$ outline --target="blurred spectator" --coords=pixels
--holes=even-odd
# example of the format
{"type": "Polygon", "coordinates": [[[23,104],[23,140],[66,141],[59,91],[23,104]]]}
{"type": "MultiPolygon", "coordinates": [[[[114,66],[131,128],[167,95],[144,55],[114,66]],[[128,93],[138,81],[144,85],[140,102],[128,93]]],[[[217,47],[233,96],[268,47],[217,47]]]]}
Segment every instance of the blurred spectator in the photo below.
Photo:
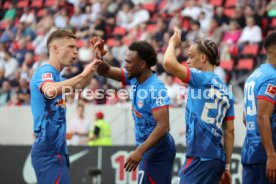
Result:
{"type": "Polygon", "coordinates": [[[52,11],[49,9],[44,9],[42,17],[36,25],[36,32],[40,34],[38,35],[44,34],[54,27],[54,20],[52,11]]]}
{"type": "Polygon", "coordinates": [[[32,66],[32,70],[35,70],[39,67],[47,63],[48,59],[48,57],[46,53],[42,53],[38,55],[38,59],[32,66]]]}
{"type": "Polygon", "coordinates": [[[35,32],[33,31],[31,27],[30,27],[24,22],[19,22],[21,23],[17,24],[16,29],[16,35],[15,39],[18,40],[22,38],[26,38],[28,40],[34,40],[36,36],[35,32]]]}
{"type": "Polygon", "coordinates": [[[226,33],[224,33],[220,47],[220,55],[221,60],[227,60],[231,59],[231,54],[235,54],[232,52],[235,52],[235,48],[237,48],[237,43],[239,39],[241,34],[241,30],[239,28],[238,22],[235,20],[231,20],[230,22],[229,29],[224,32],[226,33]]]}
{"type": "Polygon", "coordinates": [[[235,19],[238,23],[241,28],[244,28],[245,26],[245,19],[243,13],[243,8],[239,6],[238,5],[235,9],[233,19],[235,19]]]}
{"type": "Polygon", "coordinates": [[[241,34],[241,30],[239,29],[239,25],[237,21],[235,20],[231,20],[229,25],[229,29],[225,31],[223,36],[222,43],[235,44],[237,43],[241,34]]]}
{"type": "MultiPolygon", "coordinates": [[[[143,23],[130,30],[128,35],[125,37],[123,37],[123,40],[135,40],[139,41],[144,40],[149,40],[151,39],[151,35],[150,34],[147,30],[147,25],[144,23],[143,23]]],[[[125,45],[127,44],[121,43],[125,45]]]]}
{"type": "Polygon", "coordinates": [[[42,28],[40,33],[33,42],[34,52],[37,56],[38,55],[45,53],[49,53],[48,52],[46,45],[48,37],[51,33],[51,32],[55,30],[55,28],[50,28],[45,26],[45,27],[42,28]]]}
{"type": "Polygon", "coordinates": [[[21,69],[17,69],[14,74],[14,79],[10,80],[10,84],[14,90],[18,90],[19,88],[19,83],[21,76],[21,69]]]}
{"type": "Polygon", "coordinates": [[[125,28],[128,30],[132,29],[133,28],[142,23],[146,22],[150,19],[150,15],[148,11],[147,10],[142,8],[142,5],[138,4],[139,5],[135,5],[135,6],[132,11],[133,11],[132,18],[131,22],[128,24],[127,24],[125,28]]]}
{"type": "Polygon", "coordinates": [[[17,30],[15,26],[13,25],[13,21],[9,19],[7,22],[7,24],[4,31],[1,36],[0,38],[0,42],[7,43],[8,43],[12,42],[15,38],[16,34],[16,30],[17,30]]]}
{"type": "Polygon", "coordinates": [[[211,3],[210,4],[208,0],[197,0],[197,4],[201,7],[201,12],[204,12],[206,16],[206,18],[210,18],[209,19],[213,18],[214,14],[214,7],[211,3]]]}
{"type": "Polygon", "coordinates": [[[6,49],[4,44],[0,42],[0,60],[3,59],[4,55],[6,49]]]}
{"type": "Polygon", "coordinates": [[[67,0],[67,2],[71,4],[75,7],[80,7],[80,3],[82,2],[79,2],[83,0],[67,0]]]}
{"type": "Polygon", "coordinates": [[[212,40],[213,40],[218,46],[221,41],[224,31],[222,27],[220,26],[219,25],[218,20],[214,18],[211,21],[210,26],[208,32],[208,38],[212,40]]]}
{"type": "Polygon", "coordinates": [[[207,17],[205,12],[203,10],[200,14],[198,19],[200,24],[200,28],[201,32],[206,33],[207,33],[210,27],[211,22],[211,18],[207,17]]]}
{"type": "Polygon", "coordinates": [[[203,36],[201,32],[200,31],[200,23],[197,21],[191,21],[191,30],[189,31],[188,32],[186,36],[186,41],[189,43],[195,42],[195,41],[200,39],[203,36]]]}
{"type": "Polygon", "coordinates": [[[16,18],[17,10],[14,3],[9,3],[9,7],[6,11],[4,15],[3,21],[4,20],[5,21],[6,20],[10,20],[8,19],[13,20],[16,18]]]}
{"type": "Polygon", "coordinates": [[[159,46],[162,46],[163,39],[163,35],[167,32],[167,25],[166,23],[161,16],[158,16],[155,27],[153,34],[153,36],[152,36],[154,40],[158,43],[159,46]]]}
{"type": "MultiPolygon", "coordinates": [[[[125,55],[127,51],[128,47],[125,45],[123,43],[122,37],[115,37],[116,43],[116,44],[113,48],[112,46],[111,52],[114,58],[121,63],[123,63],[123,61],[125,57],[125,55]]],[[[123,67],[122,64],[121,67],[123,67]]]]}
{"type": "Polygon", "coordinates": [[[87,139],[89,131],[90,126],[90,122],[85,116],[85,104],[80,102],[77,105],[77,117],[75,117],[70,123],[69,121],[67,133],[68,134],[73,136],[68,136],[72,138],[68,140],[67,141],[68,145],[78,146],[81,145],[87,145],[87,139]]]}
{"type": "Polygon", "coordinates": [[[90,20],[92,23],[97,20],[98,16],[100,15],[101,9],[101,4],[99,0],[90,0],[91,6],[91,11],[90,20]]]}
{"type": "Polygon", "coordinates": [[[0,106],[2,106],[7,105],[7,104],[11,98],[14,94],[16,92],[12,91],[10,84],[11,83],[7,80],[6,79],[3,83],[2,87],[0,91],[0,106]]]}
{"type": "Polygon", "coordinates": [[[91,50],[89,43],[89,41],[87,40],[83,40],[84,44],[79,50],[78,55],[79,60],[82,62],[91,62],[92,57],[91,50]]]}
{"type": "Polygon", "coordinates": [[[185,7],[184,8],[181,13],[181,15],[185,17],[189,17],[194,20],[198,20],[199,14],[200,16],[201,9],[196,5],[195,0],[187,0],[187,6],[185,7]]]}
{"type": "Polygon", "coordinates": [[[276,17],[276,0],[271,0],[267,6],[266,9],[267,7],[267,15],[270,17],[276,17]]]}
{"type": "Polygon", "coordinates": [[[262,32],[259,26],[255,25],[255,22],[254,17],[247,17],[246,20],[246,26],[243,30],[241,35],[238,41],[239,44],[253,43],[257,43],[261,42],[262,38],[262,32]]]}
{"type": "Polygon", "coordinates": [[[88,20],[88,18],[85,14],[84,15],[81,11],[80,7],[74,7],[74,13],[71,17],[70,20],[70,26],[72,26],[74,28],[79,29],[83,27],[87,24],[88,20]]]}
{"type": "Polygon", "coordinates": [[[229,17],[224,14],[224,8],[222,6],[218,6],[216,9],[215,16],[214,14],[214,19],[216,19],[218,24],[218,26],[223,26],[228,24],[229,22],[229,17]]]}
{"type": "Polygon", "coordinates": [[[175,26],[176,27],[181,28],[182,24],[181,26],[182,22],[182,17],[180,13],[181,12],[175,12],[172,18],[170,19],[168,27],[168,31],[171,33],[175,32],[174,31],[175,26]]]}
{"type": "Polygon", "coordinates": [[[5,72],[3,68],[0,68],[0,90],[1,90],[3,82],[5,81],[5,75],[4,77],[5,72]]]}
{"type": "Polygon", "coordinates": [[[5,50],[4,55],[2,59],[0,59],[0,68],[2,68],[5,72],[5,78],[9,80],[15,79],[14,78],[14,74],[16,70],[18,65],[18,61],[14,58],[11,55],[7,50],[6,52],[5,50]]]}
{"type": "Polygon", "coordinates": [[[22,16],[20,18],[20,22],[22,22],[26,24],[28,26],[29,26],[36,23],[36,18],[33,11],[28,7],[27,7],[25,8],[24,8],[22,16]]]}
{"type": "Polygon", "coordinates": [[[104,120],[104,116],[103,112],[100,111],[96,113],[95,116],[96,121],[94,125],[94,129],[89,133],[89,140],[88,145],[91,146],[110,146],[112,145],[111,132],[109,124],[104,120]]]}
{"type": "Polygon", "coordinates": [[[117,21],[116,22],[117,25],[122,27],[127,28],[127,26],[130,22],[132,18],[132,14],[130,10],[130,5],[128,3],[124,3],[122,7],[122,10],[119,11],[116,18],[117,21]]]}
{"type": "Polygon", "coordinates": [[[54,23],[57,28],[67,28],[69,25],[69,18],[67,14],[67,12],[65,8],[62,8],[62,9],[58,11],[55,15],[54,19],[54,23]]]}
{"type": "Polygon", "coordinates": [[[165,12],[169,14],[170,14],[176,11],[176,10],[180,10],[184,3],[184,0],[167,0],[166,5],[159,11],[161,12],[165,12]]]}
{"type": "Polygon", "coordinates": [[[22,76],[19,81],[19,89],[17,93],[18,93],[20,101],[21,101],[23,105],[29,105],[30,103],[30,93],[29,84],[26,78],[22,78],[22,76]]]}
{"type": "Polygon", "coordinates": [[[8,107],[22,106],[20,105],[22,105],[21,99],[20,101],[19,94],[17,93],[15,93],[11,98],[8,103],[8,107]]]}
{"type": "MultiPolygon", "coordinates": [[[[249,17],[253,17],[255,24],[260,27],[262,26],[262,17],[258,14],[257,13],[254,6],[250,4],[247,4],[244,9],[244,16],[246,20],[248,16],[249,17]]],[[[262,7],[257,7],[260,8],[262,7]]]]}
{"type": "Polygon", "coordinates": [[[27,45],[28,43],[26,38],[22,38],[20,39],[19,39],[17,44],[15,47],[14,45],[12,49],[10,49],[11,53],[15,59],[19,62],[17,63],[21,66],[25,58],[26,53],[28,52],[27,47],[27,45]]]}

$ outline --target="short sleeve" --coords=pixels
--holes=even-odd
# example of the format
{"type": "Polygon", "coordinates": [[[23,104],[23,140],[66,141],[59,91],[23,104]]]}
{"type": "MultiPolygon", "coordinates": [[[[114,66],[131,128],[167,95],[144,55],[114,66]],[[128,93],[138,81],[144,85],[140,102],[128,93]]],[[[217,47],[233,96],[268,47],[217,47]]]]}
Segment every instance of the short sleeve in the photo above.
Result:
{"type": "Polygon", "coordinates": [[[234,100],[230,100],[229,103],[230,103],[230,107],[229,108],[226,112],[225,118],[224,121],[228,121],[236,119],[235,118],[234,104],[234,100]]]}
{"type": "Polygon", "coordinates": [[[127,74],[127,71],[126,71],[122,69],[121,68],[122,78],[122,84],[123,86],[130,85],[130,81],[127,74]]]}
{"type": "Polygon", "coordinates": [[[53,82],[54,80],[54,73],[50,68],[48,69],[44,68],[46,69],[42,69],[37,71],[35,81],[34,81],[36,86],[41,90],[43,86],[46,82],[53,82]]]}
{"type": "Polygon", "coordinates": [[[275,104],[276,100],[276,77],[274,77],[264,82],[260,87],[257,95],[257,99],[262,99],[272,103],[273,104],[275,104]]]}
{"type": "Polygon", "coordinates": [[[151,98],[150,107],[152,111],[153,112],[161,108],[168,108],[168,107],[170,104],[170,100],[168,95],[167,90],[162,84],[159,84],[155,86],[154,90],[152,90],[150,91],[151,95],[154,95],[151,98]]]}
{"type": "Polygon", "coordinates": [[[195,87],[201,85],[204,80],[206,80],[206,78],[205,73],[200,71],[200,70],[194,68],[190,68],[188,74],[189,74],[187,78],[188,78],[187,84],[188,83],[190,85],[195,87]]]}

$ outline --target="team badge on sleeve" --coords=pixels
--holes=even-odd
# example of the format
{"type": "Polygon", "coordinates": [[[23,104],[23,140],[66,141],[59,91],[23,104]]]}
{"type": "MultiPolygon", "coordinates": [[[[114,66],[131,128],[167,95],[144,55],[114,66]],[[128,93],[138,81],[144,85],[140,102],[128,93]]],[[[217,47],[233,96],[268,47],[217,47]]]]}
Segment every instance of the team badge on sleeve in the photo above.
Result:
{"type": "Polygon", "coordinates": [[[51,73],[45,73],[42,75],[42,79],[43,81],[48,80],[53,80],[53,77],[51,73]]]}
{"type": "Polygon", "coordinates": [[[161,97],[161,96],[157,98],[156,102],[157,106],[164,106],[165,105],[165,101],[164,97],[161,97]]]}
{"type": "Polygon", "coordinates": [[[265,92],[265,94],[273,98],[275,97],[276,93],[276,86],[275,86],[271,84],[269,84],[265,92]]]}

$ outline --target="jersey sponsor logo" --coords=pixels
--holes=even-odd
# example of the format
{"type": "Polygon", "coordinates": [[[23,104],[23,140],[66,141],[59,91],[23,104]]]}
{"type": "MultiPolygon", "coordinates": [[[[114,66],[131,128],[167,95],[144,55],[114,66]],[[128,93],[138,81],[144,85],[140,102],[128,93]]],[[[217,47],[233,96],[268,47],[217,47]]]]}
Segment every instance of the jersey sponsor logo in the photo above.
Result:
{"type": "Polygon", "coordinates": [[[157,106],[164,106],[165,104],[165,98],[160,96],[160,97],[157,98],[156,102],[157,106]]]}
{"type": "MultiPolygon", "coordinates": [[[[37,181],[34,170],[32,165],[31,158],[31,154],[30,152],[24,164],[23,169],[23,177],[26,183],[30,184],[32,183],[36,183],[37,181]]],[[[70,164],[71,164],[84,156],[90,151],[88,150],[84,150],[82,151],[77,153],[70,156],[69,157],[70,164]]]]}
{"type": "Polygon", "coordinates": [[[249,131],[255,130],[255,125],[253,121],[249,121],[251,122],[247,122],[246,125],[247,130],[251,130],[249,131]]]}
{"type": "Polygon", "coordinates": [[[53,80],[53,77],[51,73],[45,73],[42,75],[42,79],[43,81],[48,80],[53,80]]]}
{"type": "Polygon", "coordinates": [[[273,98],[275,97],[276,93],[276,86],[275,86],[271,84],[269,84],[265,92],[265,94],[273,98]]]}
{"type": "Polygon", "coordinates": [[[143,101],[139,100],[138,103],[138,107],[141,108],[144,106],[143,101]]]}

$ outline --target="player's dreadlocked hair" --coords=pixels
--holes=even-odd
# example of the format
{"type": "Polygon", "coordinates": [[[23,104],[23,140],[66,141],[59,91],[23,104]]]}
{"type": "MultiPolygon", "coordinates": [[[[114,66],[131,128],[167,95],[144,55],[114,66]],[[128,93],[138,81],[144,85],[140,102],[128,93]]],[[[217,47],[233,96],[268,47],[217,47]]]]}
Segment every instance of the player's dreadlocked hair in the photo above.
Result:
{"type": "Polygon", "coordinates": [[[271,46],[276,46],[276,32],[274,32],[272,33],[265,38],[264,43],[264,47],[266,51],[266,53],[271,46]]]}
{"type": "Polygon", "coordinates": [[[129,46],[129,50],[134,51],[136,51],[139,57],[144,60],[146,61],[147,65],[148,66],[150,67],[155,65],[157,62],[157,56],[155,51],[153,47],[148,42],[144,41],[137,41],[139,42],[134,42],[129,46]]]}
{"type": "Polygon", "coordinates": [[[203,39],[205,40],[199,40],[194,43],[197,45],[197,46],[200,52],[205,53],[208,58],[210,63],[213,65],[219,66],[220,64],[218,57],[218,50],[217,46],[214,41],[207,39],[203,39]]]}

